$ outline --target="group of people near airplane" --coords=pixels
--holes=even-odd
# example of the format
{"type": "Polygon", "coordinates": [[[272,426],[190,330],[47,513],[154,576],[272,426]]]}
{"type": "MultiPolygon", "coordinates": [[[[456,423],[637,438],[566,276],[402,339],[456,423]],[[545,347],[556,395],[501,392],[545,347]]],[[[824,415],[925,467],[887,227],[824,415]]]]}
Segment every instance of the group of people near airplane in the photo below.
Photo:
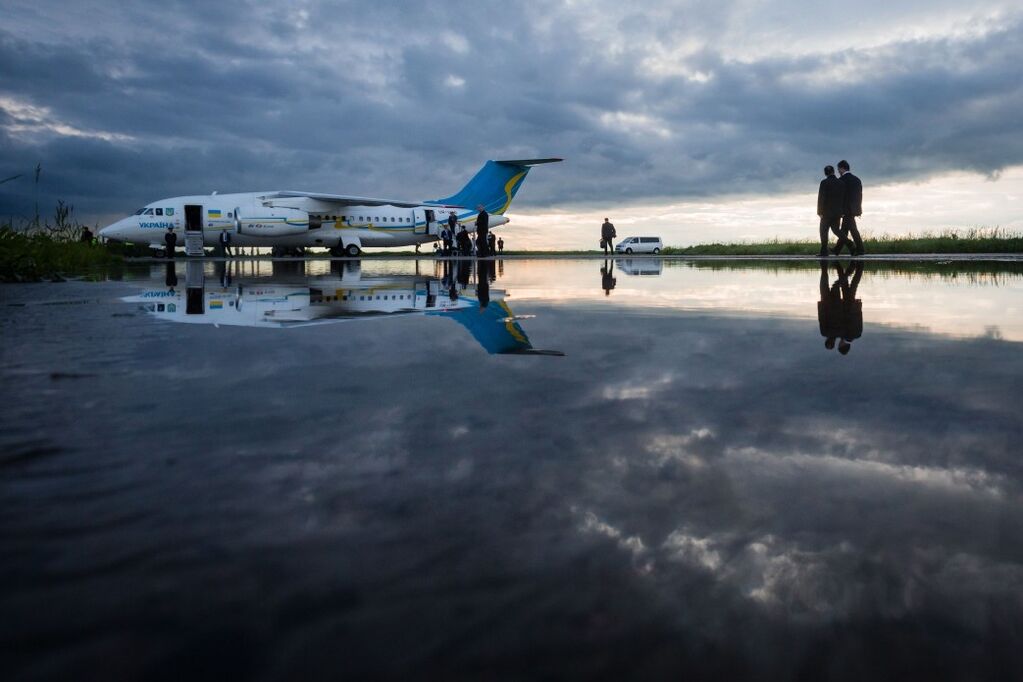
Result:
{"type": "Polygon", "coordinates": [[[863,243],[857,226],[856,217],[862,215],[862,184],[859,178],[851,173],[848,161],[842,160],[837,163],[838,176],[835,175],[835,167],[828,165],[824,169],[825,178],[821,182],[819,187],[817,213],[820,218],[820,257],[838,256],[843,248],[848,248],[852,256],[864,255],[863,243]],[[834,233],[838,239],[835,247],[829,251],[829,231],[834,233]]]}
{"type": "Polygon", "coordinates": [[[465,257],[473,255],[480,257],[487,257],[504,251],[504,238],[497,238],[489,229],[489,215],[484,206],[480,205],[476,207],[478,212],[475,224],[475,241],[469,234],[466,227],[462,225],[460,231],[457,215],[453,212],[449,214],[446,226],[441,230],[441,252],[443,256],[449,256],[455,253],[465,257]]]}

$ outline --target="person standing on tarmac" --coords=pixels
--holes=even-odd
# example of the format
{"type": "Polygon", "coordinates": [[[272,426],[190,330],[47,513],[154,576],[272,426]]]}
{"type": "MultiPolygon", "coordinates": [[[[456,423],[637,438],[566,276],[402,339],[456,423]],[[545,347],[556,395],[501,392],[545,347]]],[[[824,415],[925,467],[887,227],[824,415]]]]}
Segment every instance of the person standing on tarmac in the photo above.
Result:
{"type": "Polygon", "coordinates": [[[172,228],[169,227],[164,239],[166,248],[166,257],[170,259],[174,258],[177,241],[177,237],[172,228]]]}
{"type": "Polygon", "coordinates": [[[478,214],[476,220],[476,239],[477,255],[480,257],[485,257],[489,255],[488,250],[489,222],[489,215],[482,204],[477,206],[478,214]]]}
{"type": "Polygon", "coordinates": [[[502,236],[501,238],[499,238],[497,243],[498,249],[499,252],[503,254],[504,245],[504,241],[502,236]]]}
{"type": "Polygon", "coordinates": [[[459,251],[461,256],[466,257],[470,255],[471,251],[471,240],[466,229],[464,225],[456,237],[459,251]]]}
{"type": "Polygon", "coordinates": [[[601,227],[601,239],[600,243],[605,255],[610,251],[612,254],[614,250],[613,241],[617,237],[615,227],[606,216],[604,222],[601,227]]]}
{"type": "Polygon", "coordinates": [[[488,236],[487,243],[488,251],[492,256],[496,251],[496,236],[491,232],[488,236]]]}

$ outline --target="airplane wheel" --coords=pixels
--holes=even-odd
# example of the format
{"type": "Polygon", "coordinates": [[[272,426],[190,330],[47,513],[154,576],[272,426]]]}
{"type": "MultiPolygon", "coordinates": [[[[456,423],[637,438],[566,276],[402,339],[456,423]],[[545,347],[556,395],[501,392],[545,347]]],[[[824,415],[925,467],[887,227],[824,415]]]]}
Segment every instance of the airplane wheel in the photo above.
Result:
{"type": "Polygon", "coordinates": [[[660,253],[660,249],[658,248],[654,248],[652,253],[655,254],[655,255],[660,253]]]}
{"type": "Polygon", "coordinates": [[[632,254],[633,252],[632,248],[631,247],[626,249],[626,254],[632,254]]]}
{"type": "Polygon", "coordinates": [[[345,254],[350,257],[356,257],[360,255],[361,251],[360,247],[353,243],[345,246],[345,254]]]}

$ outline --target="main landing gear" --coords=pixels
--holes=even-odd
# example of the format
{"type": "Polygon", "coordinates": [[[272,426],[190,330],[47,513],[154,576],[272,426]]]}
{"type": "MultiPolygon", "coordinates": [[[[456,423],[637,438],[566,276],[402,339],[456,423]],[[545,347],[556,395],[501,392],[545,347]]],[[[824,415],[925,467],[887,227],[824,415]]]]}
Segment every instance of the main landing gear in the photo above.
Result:
{"type": "Polygon", "coordinates": [[[329,252],[332,257],[341,257],[345,256],[350,257],[358,257],[361,253],[361,249],[356,243],[351,243],[346,246],[340,243],[336,246],[331,248],[329,252]]]}

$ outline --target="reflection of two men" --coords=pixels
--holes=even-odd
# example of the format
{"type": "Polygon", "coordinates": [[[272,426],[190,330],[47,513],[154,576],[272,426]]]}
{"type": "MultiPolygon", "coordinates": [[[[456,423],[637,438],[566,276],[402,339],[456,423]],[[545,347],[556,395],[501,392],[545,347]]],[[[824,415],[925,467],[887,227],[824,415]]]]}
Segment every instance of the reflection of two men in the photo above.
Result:
{"type": "Polygon", "coordinates": [[[845,268],[839,263],[835,263],[836,280],[829,285],[830,279],[827,264],[822,262],[820,280],[820,300],[818,304],[818,316],[821,335],[825,338],[825,347],[830,350],[835,348],[837,340],[839,354],[848,354],[851,349],[851,343],[862,335],[863,326],[862,301],[856,298],[856,293],[863,271],[863,263],[858,261],[845,268]]]}

